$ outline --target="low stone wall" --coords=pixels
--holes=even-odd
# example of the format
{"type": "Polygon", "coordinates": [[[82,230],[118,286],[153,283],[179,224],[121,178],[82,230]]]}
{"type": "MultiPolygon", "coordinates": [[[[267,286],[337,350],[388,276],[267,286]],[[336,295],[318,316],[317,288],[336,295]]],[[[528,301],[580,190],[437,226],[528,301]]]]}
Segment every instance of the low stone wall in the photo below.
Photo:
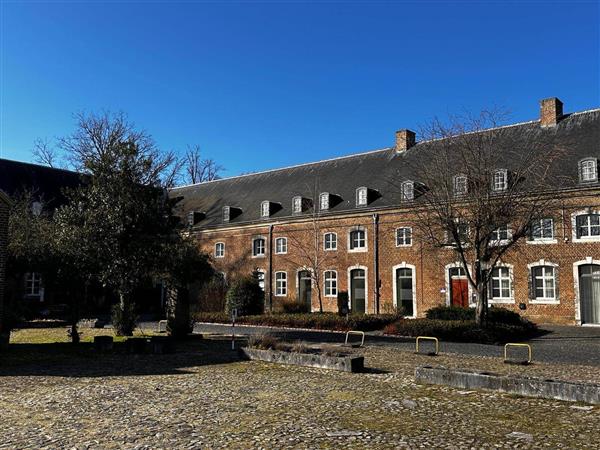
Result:
{"type": "Polygon", "coordinates": [[[425,366],[416,368],[415,376],[417,383],[446,385],[464,389],[488,389],[526,396],[596,404],[600,404],[600,384],[581,383],[521,376],[502,375],[484,372],[478,372],[463,370],[453,370],[440,367],[425,366]]]}
{"type": "Polygon", "coordinates": [[[251,360],[257,360],[276,363],[297,365],[320,368],[331,369],[349,372],[360,372],[364,370],[364,357],[360,356],[345,356],[339,357],[314,354],[301,353],[273,350],[265,350],[250,348],[242,348],[241,353],[251,360]]]}

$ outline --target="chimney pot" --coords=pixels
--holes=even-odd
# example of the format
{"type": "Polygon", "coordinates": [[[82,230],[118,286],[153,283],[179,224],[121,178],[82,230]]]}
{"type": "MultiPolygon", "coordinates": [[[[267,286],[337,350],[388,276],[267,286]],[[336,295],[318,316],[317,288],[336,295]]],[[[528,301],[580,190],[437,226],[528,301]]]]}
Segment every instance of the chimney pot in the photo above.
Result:
{"type": "Polygon", "coordinates": [[[557,125],[563,114],[563,103],[559,99],[555,97],[550,97],[552,98],[547,98],[540,101],[540,125],[543,127],[549,127],[557,125]]]}
{"type": "Polygon", "coordinates": [[[396,140],[395,149],[396,153],[400,153],[407,150],[415,145],[416,140],[415,139],[415,133],[412,131],[407,129],[403,129],[396,132],[396,140]]]}

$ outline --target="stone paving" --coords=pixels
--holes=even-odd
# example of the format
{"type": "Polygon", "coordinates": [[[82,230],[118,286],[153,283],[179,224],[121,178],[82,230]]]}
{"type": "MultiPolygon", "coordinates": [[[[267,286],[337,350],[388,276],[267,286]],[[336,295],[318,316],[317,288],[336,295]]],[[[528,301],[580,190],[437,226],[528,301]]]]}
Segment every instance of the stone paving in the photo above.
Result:
{"type": "Polygon", "coordinates": [[[230,342],[217,339],[187,343],[177,354],[160,356],[96,355],[84,348],[76,357],[61,358],[59,353],[42,361],[17,358],[18,348],[7,355],[0,369],[0,448],[104,449],[303,448],[446,448],[450,449],[491,448],[600,448],[600,408],[482,391],[462,391],[445,387],[415,385],[413,376],[415,365],[432,363],[447,366],[522,373],[600,382],[598,367],[536,364],[528,367],[504,365],[496,359],[481,357],[445,355],[432,358],[385,347],[362,349],[371,373],[356,374],[240,360],[229,348],[230,342]]]}

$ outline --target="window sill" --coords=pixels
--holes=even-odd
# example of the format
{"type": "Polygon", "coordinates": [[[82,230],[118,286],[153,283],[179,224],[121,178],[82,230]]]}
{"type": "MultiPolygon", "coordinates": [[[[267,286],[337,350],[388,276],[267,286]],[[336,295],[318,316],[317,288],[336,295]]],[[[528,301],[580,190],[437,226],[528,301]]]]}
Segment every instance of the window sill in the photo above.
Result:
{"type": "Polygon", "coordinates": [[[337,294],[333,295],[324,295],[324,297],[329,298],[337,298],[337,294]]]}
{"type": "Polygon", "coordinates": [[[488,303],[491,304],[514,304],[515,302],[514,298],[509,298],[511,299],[488,299],[488,303]]]}
{"type": "Polygon", "coordinates": [[[543,299],[539,298],[541,299],[530,299],[529,302],[531,304],[538,304],[555,305],[559,305],[560,303],[560,301],[555,299],[543,299]]]}
{"type": "Polygon", "coordinates": [[[332,251],[337,251],[337,248],[333,248],[335,249],[325,249],[323,250],[327,252],[332,251]]]}
{"type": "Polygon", "coordinates": [[[286,252],[275,252],[275,255],[285,255],[288,253],[286,252]]]}
{"type": "Polygon", "coordinates": [[[527,239],[526,244],[534,245],[553,244],[557,244],[557,239],[539,239],[535,240],[528,240],[527,239]]]}
{"type": "Polygon", "coordinates": [[[412,244],[396,244],[396,248],[401,248],[412,247],[412,244]]]}
{"type": "Polygon", "coordinates": [[[574,243],[588,243],[593,242],[591,243],[600,242],[600,236],[596,236],[598,237],[589,237],[577,238],[573,238],[572,241],[574,243]]]}
{"type": "Polygon", "coordinates": [[[252,258],[265,258],[265,255],[263,254],[261,255],[253,255],[252,258]]]}
{"type": "Polygon", "coordinates": [[[287,294],[274,294],[275,297],[287,297],[287,294]]]}
{"type": "Polygon", "coordinates": [[[359,248],[357,249],[349,249],[348,252],[351,253],[363,253],[368,251],[367,248],[359,248]]]}

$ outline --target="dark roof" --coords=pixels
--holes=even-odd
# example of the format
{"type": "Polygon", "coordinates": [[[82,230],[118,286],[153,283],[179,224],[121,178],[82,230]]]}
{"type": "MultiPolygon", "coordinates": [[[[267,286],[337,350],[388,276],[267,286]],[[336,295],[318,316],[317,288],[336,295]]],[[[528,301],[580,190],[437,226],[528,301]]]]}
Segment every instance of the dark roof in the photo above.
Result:
{"type": "MultiPolygon", "coordinates": [[[[327,192],[338,196],[342,201],[330,209],[329,214],[335,214],[360,211],[355,205],[356,188],[365,186],[377,193],[367,207],[376,209],[398,206],[400,202],[399,188],[391,189],[390,180],[410,179],[406,158],[412,158],[424,155],[432,148],[432,142],[420,142],[405,152],[397,154],[393,148],[389,148],[317,162],[170,189],[170,196],[180,198],[177,209],[182,216],[191,211],[202,212],[207,216],[196,225],[201,228],[223,226],[222,207],[227,206],[241,208],[241,214],[231,220],[229,224],[239,224],[260,221],[260,202],[267,200],[280,206],[271,216],[270,221],[292,217],[292,197],[300,195],[307,198],[315,197],[314,193],[327,192]]],[[[600,109],[565,115],[555,127],[542,128],[537,121],[501,127],[515,139],[542,139],[564,145],[569,148],[569,160],[560,165],[561,174],[575,179],[577,175],[577,160],[592,156],[600,158],[600,109]]]]}
{"type": "Polygon", "coordinates": [[[34,196],[41,199],[53,209],[65,201],[63,193],[63,188],[70,188],[78,186],[81,182],[81,175],[75,172],[27,163],[4,159],[0,159],[0,189],[13,198],[21,193],[25,191],[32,192],[34,196]]]}

